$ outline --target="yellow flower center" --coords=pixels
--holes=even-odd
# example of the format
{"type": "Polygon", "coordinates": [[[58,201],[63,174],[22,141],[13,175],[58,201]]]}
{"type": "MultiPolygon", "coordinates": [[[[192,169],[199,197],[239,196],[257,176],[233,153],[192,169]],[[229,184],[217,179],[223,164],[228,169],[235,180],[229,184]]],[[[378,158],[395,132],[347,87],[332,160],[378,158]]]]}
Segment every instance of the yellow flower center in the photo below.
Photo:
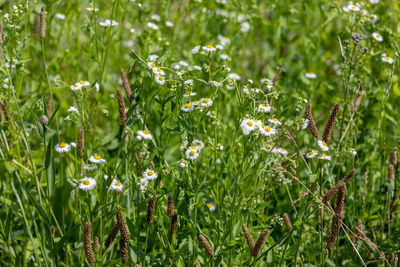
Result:
{"type": "Polygon", "coordinates": [[[80,84],[84,85],[86,83],[83,81],[81,81],[80,84]]]}
{"type": "Polygon", "coordinates": [[[116,182],[115,185],[119,187],[121,184],[118,182],[116,182]]]}
{"type": "Polygon", "coordinates": [[[115,21],[111,21],[111,24],[115,24],[115,21]]]}
{"type": "Polygon", "coordinates": [[[100,157],[102,156],[94,156],[94,159],[99,160],[103,159],[100,157]]]}
{"type": "Polygon", "coordinates": [[[388,62],[390,59],[389,57],[385,57],[385,58],[388,62]]]}
{"type": "Polygon", "coordinates": [[[67,144],[63,142],[62,141],[59,145],[60,148],[65,148],[67,144]]]}
{"type": "Polygon", "coordinates": [[[74,87],[79,87],[79,85],[78,84],[74,84],[74,87]]]}
{"type": "Polygon", "coordinates": [[[185,70],[181,70],[181,72],[183,75],[186,71],[185,70]]]}
{"type": "Polygon", "coordinates": [[[285,148],[284,150],[282,147],[281,152],[285,152],[285,148]]]}
{"type": "Polygon", "coordinates": [[[192,95],[193,92],[192,91],[188,91],[187,94],[188,95],[192,95]]]}
{"type": "Polygon", "coordinates": [[[213,206],[213,204],[212,203],[208,203],[207,205],[210,210],[213,206]]]}
{"type": "Polygon", "coordinates": [[[192,150],[192,151],[189,152],[190,157],[191,156],[193,156],[197,153],[196,152],[192,150]]]}
{"type": "Polygon", "coordinates": [[[154,68],[157,66],[153,63],[151,63],[151,67],[154,68]]]}
{"type": "Polygon", "coordinates": [[[111,179],[114,179],[114,176],[112,174],[111,179]]]}
{"type": "Polygon", "coordinates": [[[189,104],[185,104],[185,108],[190,108],[191,106],[191,104],[187,103],[189,104]]]}
{"type": "Polygon", "coordinates": [[[162,81],[164,80],[163,76],[159,76],[158,78],[161,82],[162,81]]]}
{"type": "Polygon", "coordinates": [[[271,119],[274,121],[278,121],[278,119],[276,118],[271,119]]]}
{"type": "Polygon", "coordinates": [[[90,180],[86,179],[83,181],[84,186],[85,185],[90,185],[90,180]]]}
{"type": "Polygon", "coordinates": [[[269,127],[265,127],[265,131],[268,132],[272,131],[271,130],[269,127]]]}
{"type": "Polygon", "coordinates": [[[252,125],[253,127],[253,122],[249,121],[248,120],[247,125],[251,127],[252,125]]]}
{"type": "Polygon", "coordinates": [[[264,107],[266,107],[266,105],[264,104],[260,104],[264,107]]]}
{"type": "Polygon", "coordinates": [[[325,154],[320,155],[323,157],[321,158],[324,158],[328,155],[325,154]]]}
{"type": "Polygon", "coordinates": [[[356,6],[351,6],[351,9],[354,9],[352,10],[356,9],[356,6]]]}
{"type": "Polygon", "coordinates": [[[212,49],[214,47],[212,45],[208,45],[207,47],[208,49],[212,49]]]}
{"type": "Polygon", "coordinates": [[[315,153],[316,152],[312,151],[311,150],[310,155],[314,155],[315,153]]]}
{"type": "Polygon", "coordinates": [[[208,103],[209,101],[208,97],[207,99],[206,97],[204,100],[203,98],[203,103],[208,103]]]}
{"type": "Polygon", "coordinates": [[[90,10],[94,10],[94,8],[92,7],[90,7],[90,10]]]}
{"type": "Polygon", "coordinates": [[[322,142],[322,145],[326,147],[328,145],[324,142],[322,142]]]}
{"type": "Polygon", "coordinates": [[[153,171],[149,171],[147,174],[149,176],[151,176],[155,173],[153,171]]]}
{"type": "Polygon", "coordinates": [[[161,68],[158,67],[156,70],[157,72],[161,72],[162,71],[161,68]]]}
{"type": "Polygon", "coordinates": [[[194,103],[198,105],[199,103],[199,101],[195,101],[194,103]]]}
{"type": "Polygon", "coordinates": [[[143,130],[143,134],[148,135],[150,133],[146,130],[143,130]]]}

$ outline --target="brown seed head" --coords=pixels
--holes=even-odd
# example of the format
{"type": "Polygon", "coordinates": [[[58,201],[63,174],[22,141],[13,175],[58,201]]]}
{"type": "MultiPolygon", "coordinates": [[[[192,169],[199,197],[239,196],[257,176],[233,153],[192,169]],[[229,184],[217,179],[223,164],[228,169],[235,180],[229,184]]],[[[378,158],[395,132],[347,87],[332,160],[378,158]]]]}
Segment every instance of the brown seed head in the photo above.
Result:
{"type": "Polygon", "coordinates": [[[121,239],[128,243],[130,239],[130,236],[127,227],[125,223],[124,217],[121,210],[121,207],[118,205],[116,209],[117,209],[117,213],[116,216],[119,228],[119,230],[121,234],[121,239]]]}
{"type": "Polygon", "coordinates": [[[100,246],[98,237],[96,235],[94,238],[93,244],[96,251],[99,251],[100,246]]]}
{"type": "Polygon", "coordinates": [[[40,37],[42,40],[45,36],[45,9],[46,8],[42,7],[40,15],[40,37]]]}
{"type": "Polygon", "coordinates": [[[176,231],[177,225],[177,214],[174,214],[171,218],[171,224],[169,234],[169,242],[171,245],[172,241],[173,235],[176,231]]]}
{"type": "Polygon", "coordinates": [[[120,254],[122,261],[123,265],[124,264],[128,263],[129,259],[129,252],[127,244],[123,239],[121,235],[121,237],[119,241],[120,250],[120,254]]]}
{"type": "Polygon", "coordinates": [[[393,164],[390,164],[388,170],[388,183],[391,183],[393,180],[394,172],[394,168],[393,164]]]}
{"type": "Polygon", "coordinates": [[[247,241],[248,246],[250,250],[251,253],[254,248],[254,241],[246,225],[244,224],[243,223],[242,228],[243,232],[245,237],[247,241]]]}
{"type": "Polygon", "coordinates": [[[312,135],[317,139],[318,139],[319,133],[318,135],[318,130],[316,126],[315,122],[312,115],[311,108],[311,104],[308,103],[306,106],[305,114],[307,119],[309,120],[309,122],[308,126],[312,135]]]}
{"type": "Polygon", "coordinates": [[[171,217],[174,215],[174,211],[173,202],[172,196],[168,196],[167,214],[170,218],[171,217]]]}
{"type": "Polygon", "coordinates": [[[119,108],[119,112],[121,123],[122,128],[125,127],[126,123],[126,119],[125,106],[124,100],[122,94],[120,90],[117,90],[117,97],[119,108]]]}
{"type": "Polygon", "coordinates": [[[356,113],[358,110],[358,108],[361,102],[362,96],[362,90],[359,90],[357,97],[354,103],[352,111],[354,112],[352,113],[356,113]]]}
{"type": "Polygon", "coordinates": [[[291,231],[292,229],[292,224],[290,218],[287,213],[284,213],[283,215],[283,219],[288,230],[291,231]]]}
{"type": "Polygon", "coordinates": [[[215,254],[214,255],[214,251],[213,249],[206,239],[202,234],[198,234],[198,237],[199,241],[204,249],[205,249],[206,253],[209,257],[213,258],[215,254]]]}
{"type": "Polygon", "coordinates": [[[397,155],[397,147],[395,147],[393,148],[392,157],[392,163],[394,167],[397,167],[398,162],[397,155]]]}
{"type": "Polygon", "coordinates": [[[85,253],[87,260],[90,264],[94,264],[96,260],[95,259],[94,253],[92,248],[92,244],[91,237],[92,226],[91,222],[86,222],[84,228],[84,245],[85,253]]]}
{"type": "Polygon", "coordinates": [[[123,84],[124,89],[127,97],[129,101],[132,93],[131,90],[128,79],[127,78],[126,74],[124,69],[121,69],[121,77],[123,84]]]}
{"type": "Polygon", "coordinates": [[[107,249],[114,240],[119,231],[119,227],[118,222],[115,222],[115,223],[112,229],[108,235],[104,245],[107,249]]]}
{"type": "Polygon", "coordinates": [[[334,107],[327,124],[323,135],[323,141],[327,143],[330,139],[334,123],[338,115],[341,105],[340,103],[336,103],[334,107]]]}
{"type": "Polygon", "coordinates": [[[270,230],[266,229],[262,231],[255,244],[251,254],[252,254],[253,257],[257,257],[260,254],[262,247],[263,246],[268,235],[269,231],[270,230]]]}
{"type": "Polygon", "coordinates": [[[155,209],[155,199],[154,197],[150,199],[149,199],[147,212],[146,221],[147,225],[150,226],[148,225],[152,224],[153,220],[153,212],[155,209]]]}

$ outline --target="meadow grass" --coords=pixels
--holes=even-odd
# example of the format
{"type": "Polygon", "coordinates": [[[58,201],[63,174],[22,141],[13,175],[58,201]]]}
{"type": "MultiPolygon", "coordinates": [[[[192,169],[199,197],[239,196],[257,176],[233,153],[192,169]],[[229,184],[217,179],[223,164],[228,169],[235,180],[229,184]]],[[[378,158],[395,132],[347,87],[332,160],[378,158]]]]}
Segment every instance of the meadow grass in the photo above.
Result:
{"type": "Polygon", "coordinates": [[[1,3],[0,46],[0,266],[329,266],[397,266],[400,249],[400,232],[397,146],[399,142],[399,24],[400,4],[395,1],[372,0],[359,2],[317,0],[303,1],[172,0],[52,1],[6,0],[1,3]]]}

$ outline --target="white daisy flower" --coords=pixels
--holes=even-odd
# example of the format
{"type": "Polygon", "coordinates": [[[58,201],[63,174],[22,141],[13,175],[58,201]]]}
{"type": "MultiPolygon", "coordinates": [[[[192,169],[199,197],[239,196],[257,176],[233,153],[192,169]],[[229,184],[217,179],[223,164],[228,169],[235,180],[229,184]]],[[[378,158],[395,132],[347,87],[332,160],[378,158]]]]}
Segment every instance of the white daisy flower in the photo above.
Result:
{"type": "Polygon", "coordinates": [[[58,143],[55,147],[55,149],[58,153],[62,153],[69,152],[71,149],[71,145],[68,144],[64,142],[62,142],[58,143]]]}
{"type": "Polygon", "coordinates": [[[329,149],[329,148],[326,143],[326,142],[319,140],[318,141],[318,145],[322,151],[328,151],[329,149]]]}
{"type": "Polygon", "coordinates": [[[157,173],[153,170],[151,168],[147,168],[143,173],[144,180],[145,179],[149,180],[153,180],[157,179],[158,175],[158,173],[157,173]]]}
{"type": "Polygon", "coordinates": [[[215,47],[211,45],[206,45],[208,46],[203,46],[202,49],[207,52],[215,52],[216,50],[216,48],[215,47]]]}
{"type": "Polygon", "coordinates": [[[381,42],[383,41],[383,38],[379,33],[375,32],[373,33],[372,34],[373,37],[376,41],[381,42]]]}
{"type": "Polygon", "coordinates": [[[55,15],[58,19],[65,20],[66,16],[64,14],[60,13],[56,13],[55,15]]]}
{"type": "Polygon", "coordinates": [[[221,45],[225,46],[231,43],[231,42],[230,38],[227,37],[220,34],[217,36],[221,44],[221,45]]]}
{"type": "Polygon", "coordinates": [[[268,105],[261,103],[263,104],[259,104],[258,111],[259,112],[269,113],[271,111],[271,107],[268,105]]]}
{"type": "Polygon", "coordinates": [[[368,21],[371,23],[375,23],[376,22],[378,18],[377,15],[373,14],[372,13],[369,17],[370,20],[368,21]]]}
{"type": "Polygon", "coordinates": [[[228,76],[229,79],[236,80],[236,81],[240,80],[241,77],[239,77],[241,76],[235,73],[230,73],[228,76]]]}
{"type": "Polygon", "coordinates": [[[79,83],[75,83],[75,84],[70,86],[70,89],[74,91],[77,91],[81,89],[82,87],[79,83]]]}
{"type": "Polygon", "coordinates": [[[156,83],[161,84],[159,85],[164,85],[165,83],[165,78],[161,75],[156,75],[155,78],[156,83]]]}
{"type": "Polygon", "coordinates": [[[360,10],[360,9],[359,5],[355,5],[351,3],[349,3],[347,7],[347,10],[356,12],[360,10]]]}
{"type": "Polygon", "coordinates": [[[368,1],[372,4],[377,4],[381,1],[377,0],[370,0],[368,1]]]}
{"type": "Polygon", "coordinates": [[[304,130],[308,127],[309,123],[309,119],[306,118],[302,126],[302,130],[304,130]]]}
{"type": "Polygon", "coordinates": [[[226,54],[221,54],[220,57],[222,60],[228,60],[231,58],[226,54]]]}
{"type": "Polygon", "coordinates": [[[153,61],[159,58],[159,56],[154,54],[151,55],[150,54],[148,59],[151,61],[153,61]]]}
{"type": "Polygon", "coordinates": [[[152,69],[154,73],[154,69],[156,69],[157,68],[155,64],[152,62],[148,62],[147,65],[148,69],[152,69]]]}
{"type": "Polygon", "coordinates": [[[196,46],[191,50],[192,54],[197,54],[199,51],[201,47],[202,46],[198,45],[196,46]]]}
{"type": "Polygon", "coordinates": [[[92,12],[98,12],[99,10],[99,8],[93,7],[90,7],[86,8],[87,11],[92,12]]]}
{"type": "Polygon", "coordinates": [[[222,85],[222,83],[220,82],[214,81],[212,81],[210,82],[212,86],[217,87],[221,87],[222,85]]]}
{"type": "Polygon", "coordinates": [[[96,185],[96,180],[90,177],[84,177],[81,181],[81,183],[79,183],[79,189],[87,191],[88,190],[92,190],[96,185]]]}
{"type": "Polygon", "coordinates": [[[187,166],[184,162],[180,162],[179,165],[181,168],[186,168],[187,166]]]}
{"type": "Polygon", "coordinates": [[[194,109],[194,105],[191,104],[191,103],[187,103],[183,105],[181,109],[182,111],[189,112],[193,110],[194,109]]]}
{"type": "MultiPolygon", "coordinates": [[[[107,180],[109,176],[105,174],[104,177],[105,180],[107,180]]],[[[110,177],[112,180],[117,177],[113,175],[112,175],[110,177]]]]}
{"type": "Polygon", "coordinates": [[[193,84],[193,80],[191,79],[189,79],[183,82],[185,83],[183,84],[188,85],[192,85],[193,84]]]}
{"type": "Polygon", "coordinates": [[[157,25],[151,22],[148,22],[147,25],[148,27],[154,30],[158,30],[159,28],[157,25]]]}
{"type": "Polygon", "coordinates": [[[186,67],[190,65],[185,61],[181,60],[177,63],[180,64],[182,66],[186,67]]]}
{"type": "Polygon", "coordinates": [[[201,141],[197,139],[194,139],[192,142],[193,146],[192,147],[193,149],[197,149],[202,150],[204,147],[204,143],[201,141]]]}
{"type": "Polygon", "coordinates": [[[221,50],[225,49],[223,48],[225,47],[219,44],[218,43],[215,47],[216,47],[216,49],[221,50]]]}
{"type": "Polygon", "coordinates": [[[352,155],[354,158],[357,154],[357,152],[356,151],[352,151],[352,155]]]}
{"type": "Polygon", "coordinates": [[[189,91],[187,92],[183,95],[185,98],[188,98],[193,96],[196,96],[198,94],[195,92],[189,91]]]}
{"type": "Polygon", "coordinates": [[[318,155],[318,152],[314,150],[311,151],[306,154],[307,159],[308,158],[313,158],[318,155]]]}
{"type": "Polygon", "coordinates": [[[331,160],[331,156],[327,155],[324,153],[322,155],[321,153],[320,159],[326,160],[330,161],[331,160]]]}
{"type": "Polygon", "coordinates": [[[151,17],[151,19],[159,22],[161,20],[160,16],[156,14],[152,14],[151,17]]]}
{"type": "Polygon", "coordinates": [[[94,155],[96,156],[92,156],[89,158],[89,162],[90,161],[97,164],[102,164],[106,163],[106,160],[104,159],[100,156],[98,155],[94,155]]]}
{"type": "Polygon", "coordinates": [[[275,129],[265,125],[261,123],[261,124],[259,128],[260,131],[262,135],[266,136],[268,137],[276,134],[276,130],[275,129]]]}
{"type": "Polygon", "coordinates": [[[271,118],[273,119],[269,119],[267,120],[271,123],[280,126],[278,125],[282,125],[282,123],[275,117],[271,118]]]}
{"type": "Polygon", "coordinates": [[[382,56],[381,60],[382,58],[382,62],[383,61],[388,63],[391,64],[394,62],[393,58],[386,56],[382,56]]]}
{"type": "Polygon", "coordinates": [[[123,186],[120,182],[115,179],[114,179],[109,187],[109,190],[115,190],[121,192],[123,190],[123,186]]]}
{"type": "Polygon", "coordinates": [[[207,98],[201,98],[200,100],[202,108],[203,107],[210,107],[213,103],[213,101],[211,99],[207,98]]]}
{"type": "Polygon", "coordinates": [[[72,147],[76,147],[76,143],[75,142],[71,142],[70,144],[72,147]]]}
{"type": "Polygon", "coordinates": [[[81,87],[86,87],[90,86],[90,83],[87,81],[80,81],[79,83],[81,87]]]}
{"type": "Polygon", "coordinates": [[[185,139],[181,145],[180,144],[180,149],[181,151],[185,149],[187,147],[188,143],[187,139],[186,141],[185,139]]]}
{"type": "Polygon", "coordinates": [[[138,185],[140,185],[140,189],[141,191],[145,190],[148,186],[149,182],[148,180],[143,178],[143,179],[140,180],[140,184],[138,185]]]}
{"type": "Polygon", "coordinates": [[[288,151],[286,149],[282,148],[275,148],[271,151],[274,153],[276,153],[281,154],[285,156],[288,155],[288,151]]]}
{"type": "Polygon", "coordinates": [[[198,158],[199,154],[199,149],[196,147],[192,147],[188,149],[187,149],[185,153],[186,158],[191,159],[189,160],[194,160],[198,158]]]}
{"type": "Polygon", "coordinates": [[[194,68],[193,69],[200,71],[202,71],[202,67],[197,65],[196,65],[192,67],[194,68]]]}
{"type": "Polygon", "coordinates": [[[182,76],[187,72],[186,70],[182,70],[178,72],[177,75],[181,77],[182,76]]]}
{"type": "Polygon", "coordinates": [[[316,74],[312,72],[309,72],[305,74],[306,77],[310,79],[314,79],[318,77],[317,76],[316,74]]]}
{"type": "Polygon", "coordinates": [[[249,135],[250,133],[251,132],[257,129],[258,125],[253,121],[255,120],[247,119],[243,119],[241,122],[240,126],[244,135],[249,135]]]}
{"type": "Polygon", "coordinates": [[[159,67],[154,68],[152,69],[155,74],[158,75],[164,76],[165,74],[163,70],[159,67]]]}
{"type": "Polygon", "coordinates": [[[139,136],[140,136],[145,139],[150,140],[152,139],[152,136],[149,131],[145,130],[138,130],[137,132],[139,136]]]}
{"type": "Polygon", "coordinates": [[[118,26],[119,23],[117,21],[108,19],[103,22],[99,22],[100,25],[104,27],[108,27],[113,26],[111,27],[116,26],[118,26]]]}
{"type": "Polygon", "coordinates": [[[70,106],[67,111],[68,112],[77,112],[78,114],[79,111],[76,107],[72,106],[70,106]]]}
{"type": "Polygon", "coordinates": [[[241,25],[241,31],[244,32],[248,32],[250,29],[250,23],[246,21],[244,22],[242,22],[241,25]]]}
{"type": "Polygon", "coordinates": [[[167,27],[173,27],[174,25],[174,23],[170,21],[166,21],[165,24],[167,27]]]}
{"type": "Polygon", "coordinates": [[[210,203],[207,203],[207,207],[208,207],[211,212],[212,210],[212,212],[216,210],[216,204],[212,202],[208,202],[210,203]]]}
{"type": "Polygon", "coordinates": [[[85,170],[89,170],[89,171],[98,169],[98,166],[92,163],[88,164],[84,164],[84,168],[85,170]]]}

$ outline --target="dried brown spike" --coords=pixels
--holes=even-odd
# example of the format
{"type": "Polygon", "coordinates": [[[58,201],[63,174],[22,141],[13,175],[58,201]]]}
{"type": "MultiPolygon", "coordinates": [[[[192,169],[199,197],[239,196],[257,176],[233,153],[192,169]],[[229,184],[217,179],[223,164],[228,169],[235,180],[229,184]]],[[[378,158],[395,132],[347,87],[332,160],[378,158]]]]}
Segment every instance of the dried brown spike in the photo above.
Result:
{"type": "Polygon", "coordinates": [[[354,175],[356,171],[356,170],[354,167],[350,172],[350,173],[345,176],[342,181],[346,184],[347,184],[354,175]]]}
{"type": "Polygon", "coordinates": [[[344,216],[343,210],[344,208],[344,202],[346,190],[346,185],[345,183],[341,183],[341,185],[339,189],[337,200],[335,213],[336,217],[334,224],[332,226],[331,234],[326,246],[326,249],[330,249],[333,248],[335,242],[336,242],[340,228],[342,224],[342,220],[344,216]]]}
{"type": "Polygon", "coordinates": [[[40,15],[40,38],[42,38],[42,40],[45,36],[45,9],[46,8],[42,7],[40,15]]]}
{"type": "Polygon", "coordinates": [[[255,244],[251,254],[252,254],[253,257],[257,257],[260,254],[262,247],[263,246],[268,235],[269,231],[270,230],[266,229],[262,231],[255,244]]]}
{"type": "Polygon", "coordinates": [[[331,234],[326,245],[326,249],[330,250],[331,249],[333,248],[334,244],[336,241],[340,227],[341,227],[341,220],[336,219],[332,226],[331,234]]]}
{"type": "Polygon", "coordinates": [[[285,212],[283,215],[283,219],[288,230],[291,231],[292,229],[292,225],[289,215],[285,212]]]}
{"type": "Polygon", "coordinates": [[[99,240],[97,236],[96,237],[95,235],[93,244],[96,251],[99,251],[100,247],[99,240]]]}
{"type": "Polygon", "coordinates": [[[118,222],[116,222],[113,227],[109,234],[108,235],[104,245],[107,249],[114,240],[119,231],[119,227],[118,222]]]}
{"type": "Polygon", "coordinates": [[[328,191],[325,193],[324,191],[324,202],[327,202],[331,200],[336,194],[339,190],[342,185],[343,184],[347,184],[354,175],[356,171],[356,170],[354,167],[342,180],[338,182],[338,184],[333,187],[328,191]]]}
{"type": "Polygon", "coordinates": [[[168,196],[167,214],[170,218],[171,217],[174,215],[174,211],[173,202],[172,196],[168,196]]]}
{"type": "Polygon", "coordinates": [[[388,183],[391,183],[393,180],[394,172],[394,168],[393,164],[390,164],[388,170],[388,183]]]}
{"type": "Polygon", "coordinates": [[[132,93],[131,90],[128,79],[127,78],[126,74],[124,69],[121,69],[121,77],[123,85],[127,98],[130,99],[132,93]]]}
{"type": "Polygon", "coordinates": [[[360,233],[361,235],[362,229],[362,221],[363,220],[359,219],[358,220],[356,228],[358,236],[360,233]]]}
{"type": "Polygon", "coordinates": [[[92,226],[91,222],[86,222],[84,228],[84,245],[85,253],[87,260],[90,264],[94,264],[96,260],[95,259],[94,253],[92,247],[91,234],[92,230],[92,226]]]}
{"type": "Polygon", "coordinates": [[[339,189],[338,194],[337,200],[336,203],[336,211],[335,209],[336,217],[343,219],[344,214],[343,209],[344,211],[344,203],[346,191],[346,184],[342,183],[342,184],[339,189]]]}
{"type": "Polygon", "coordinates": [[[124,242],[129,242],[130,238],[128,230],[126,225],[125,222],[121,209],[121,208],[119,205],[115,208],[117,209],[117,213],[116,216],[119,228],[119,230],[121,234],[121,238],[122,240],[123,238],[124,242]]]}
{"type": "Polygon", "coordinates": [[[124,100],[122,94],[120,90],[117,90],[117,97],[119,108],[119,112],[121,123],[122,128],[125,127],[126,123],[126,119],[125,106],[124,100]]]}
{"type": "Polygon", "coordinates": [[[9,110],[8,100],[6,98],[3,102],[4,112],[8,122],[10,123],[12,122],[12,118],[10,113],[9,110]]]}
{"type": "Polygon", "coordinates": [[[119,241],[120,250],[120,254],[122,261],[123,265],[124,264],[128,263],[129,259],[129,253],[127,243],[123,240],[122,235],[119,241]]]}
{"type": "Polygon", "coordinates": [[[2,33],[3,29],[3,24],[1,20],[0,23],[0,45],[4,44],[3,43],[3,31],[2,33]]]}
{"type": "Polygon", "coordinates": [[[81,158],[83,158],[84,141],[84,137],[85,133],[83,128],[81,128],[79,132],[78,148],[78,152],[79,158],[83,159],[81,158]]]}
{"type": "Polygon", "coordinates": [[[311,108],[311,104],[308,103],[306,106],[305,114],[307,119],[309,120],[309,122],[308,126],[312,135],[316,138],[318,139],[319,133],[318,135],[318,130],[316,126],[315,122],[312,115],[311,108]]]}
{"type": "Polygon", "coordinates": [[[338,115],[341,105],[340,103],[336,103],[334,107],[331,114],[325,129],[323,136],[323,141],[327,143],[329,141],[332,131],[334,123],[338,115]]]}
{"type": "Polygon", "coordinates": [[[251,252],[254,248],[254,241],[246,225],[244,224],[243,223],[242,228],[243,232],[245,237],[247,241],[248,246],[251,252]]]}
{"type": "Polygon", "coordinates": [[[397,147],[395,147],[393,148],[392,157],[392,163],[394,167],[396,167],[398,163],[397,154],[397,147]]]}
{"type": "Polygon", "coordinates": [[[362,90],[359,90],[357,97],[354,103],[352,111],[354,112],[352,113],[356,113],[361,102],[362,96],[362,90]]]}
{"type": "Polygon", "coordinates": [[[153,220],[153,212],[155,209],[155,199],[154,197],[150,199],[149,199],[147,212],[146,221],[147,225],[148,225],[152,224],[153,220]]]}
{"type": "Polygon", "coordinates": [[[171,224],[169,234],[169,243],[172,243],[173,234],[175,233],[177,226],[177,214],[174,214],[171,218],[171,224]]]}
{"type": "Polygon", "coordinates": [[[198,234],[198,237],[199,241],[204,249],[205,249],[206,253],[209,257],[213,258],[215,254],[214,255],[214,251],[213,249],[206,239],[202,234],[198,234]]]}
{"type": "Polygon", "coordinates": [[[54,239],[55,233],[55,228],[53,225],[50,227],[51,233],[51,238],[54,239]]]}

